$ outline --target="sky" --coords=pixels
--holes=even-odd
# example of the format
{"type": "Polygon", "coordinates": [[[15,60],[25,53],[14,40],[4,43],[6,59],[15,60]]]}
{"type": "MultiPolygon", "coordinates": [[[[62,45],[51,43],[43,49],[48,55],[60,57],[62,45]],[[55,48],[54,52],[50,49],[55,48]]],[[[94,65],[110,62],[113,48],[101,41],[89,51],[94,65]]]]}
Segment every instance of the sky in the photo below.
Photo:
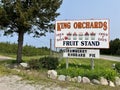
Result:
{"type": "MultiPolygon", "coordinates": [[[[106,18],[110,20],[110,40],[112,40],[116,38],[120,38],[120,30],[119,32],[120,28],[120,0],[63,0],[63,2],[61,6],[58,10],[57,12],[61,13],[60,14],[56,19],[57,20],[71,20],[88,19],[104,19],[106,18]]],[[[33,38],[31,35],[25,35],[24,40],[24,45],[31,45],[37,47],[45,47],[45,46],[49,48],[50,46],[50,39],[52,39],[53,50],[54,48],[54,33],[50,34],[48,33],[47,32],[46,37],[37,38],[33,38]]],[[[15,43],[13,42],[17,43],[17,34],[13,34],[15,35],[13,37],[7,36],[3,36],[1,32],[0,35],[0,42],[8,42],[15,43]]]]}

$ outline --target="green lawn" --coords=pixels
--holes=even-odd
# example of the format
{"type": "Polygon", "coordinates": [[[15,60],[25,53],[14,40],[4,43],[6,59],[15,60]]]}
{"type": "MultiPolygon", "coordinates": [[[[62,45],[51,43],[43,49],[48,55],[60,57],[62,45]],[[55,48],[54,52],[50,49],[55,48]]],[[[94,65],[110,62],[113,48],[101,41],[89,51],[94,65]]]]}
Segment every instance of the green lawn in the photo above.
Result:
{"type": "MultiPolygon", "coordinates": [[[[111,65],[117,62],[114,61],[110,61],[102,59],[94,59],[95,68],[110,68],[113,66],[111,65]]],[[[80,65],[85,65],[89,67],[90,67],[91,59],[73,59],[69,58],[68,61],[69,62],[69,66],[71,66],[71,64],[80,65]]],[[[63,59],[60,61],[61,64],[65,64],[66,60],[67,59],[63,59]]]]}

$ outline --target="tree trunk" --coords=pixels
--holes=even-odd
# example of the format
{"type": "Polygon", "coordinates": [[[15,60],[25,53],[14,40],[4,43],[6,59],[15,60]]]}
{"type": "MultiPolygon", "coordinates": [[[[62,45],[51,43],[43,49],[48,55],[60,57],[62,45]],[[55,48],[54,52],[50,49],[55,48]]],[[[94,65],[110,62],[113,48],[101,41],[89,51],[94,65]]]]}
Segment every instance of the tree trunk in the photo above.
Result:
{"type": "Polygon", "coordinates": [[[22,30],[18,32],[18,43],[17,56],[17,62],[18,64],[22,62],[22,54],[23,42],[24,36],[24,32],[22,30]]]}

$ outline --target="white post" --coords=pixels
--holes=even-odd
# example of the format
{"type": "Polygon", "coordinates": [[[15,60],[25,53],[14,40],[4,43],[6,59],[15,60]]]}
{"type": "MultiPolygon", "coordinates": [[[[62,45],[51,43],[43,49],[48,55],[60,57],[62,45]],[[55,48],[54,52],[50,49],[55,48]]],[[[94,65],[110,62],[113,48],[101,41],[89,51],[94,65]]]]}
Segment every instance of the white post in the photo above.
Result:
{"type": "Polygon", "coordinates": [[[95,59],[91,58],[91,69],[94,70],[94,60],[95,59]]]}
{"type": "Polygon", "coordinates": [[[68,60],[68,56],[66,59],[66,68],[67,70],[69,65],[68,60]]]}
{"type": "MultiPolygon", "coordinates": [[[[68,59],[68,55],[66,58],[66,69],[68,69],[69,65],[68,59]]],[[[67,49],[66,48],[66,50],[67,50],[67,49]]]]}

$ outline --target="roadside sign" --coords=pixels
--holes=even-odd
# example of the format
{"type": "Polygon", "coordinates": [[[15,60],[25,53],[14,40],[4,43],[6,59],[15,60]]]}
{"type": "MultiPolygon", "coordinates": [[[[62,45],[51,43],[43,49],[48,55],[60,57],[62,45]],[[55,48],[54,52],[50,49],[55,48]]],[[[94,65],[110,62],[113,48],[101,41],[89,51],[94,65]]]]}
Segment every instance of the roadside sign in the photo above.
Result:
{"type": "Polygon", "coordinates": [[[100,54],[98,49],[65,49],[63,53],[63,57],[74,58],[99,58],[100,54]]]}
{"type": "Polygon", "coordinates": [[[109,48],[109,20],[107,19],[92,19],[90,20],[76,20],[70,21],[72,20],[68,21],[70,20],[64,21],[56,21],[55,27],[56,25],[55,34],[55,47],[68,48],[109,48]]]}

